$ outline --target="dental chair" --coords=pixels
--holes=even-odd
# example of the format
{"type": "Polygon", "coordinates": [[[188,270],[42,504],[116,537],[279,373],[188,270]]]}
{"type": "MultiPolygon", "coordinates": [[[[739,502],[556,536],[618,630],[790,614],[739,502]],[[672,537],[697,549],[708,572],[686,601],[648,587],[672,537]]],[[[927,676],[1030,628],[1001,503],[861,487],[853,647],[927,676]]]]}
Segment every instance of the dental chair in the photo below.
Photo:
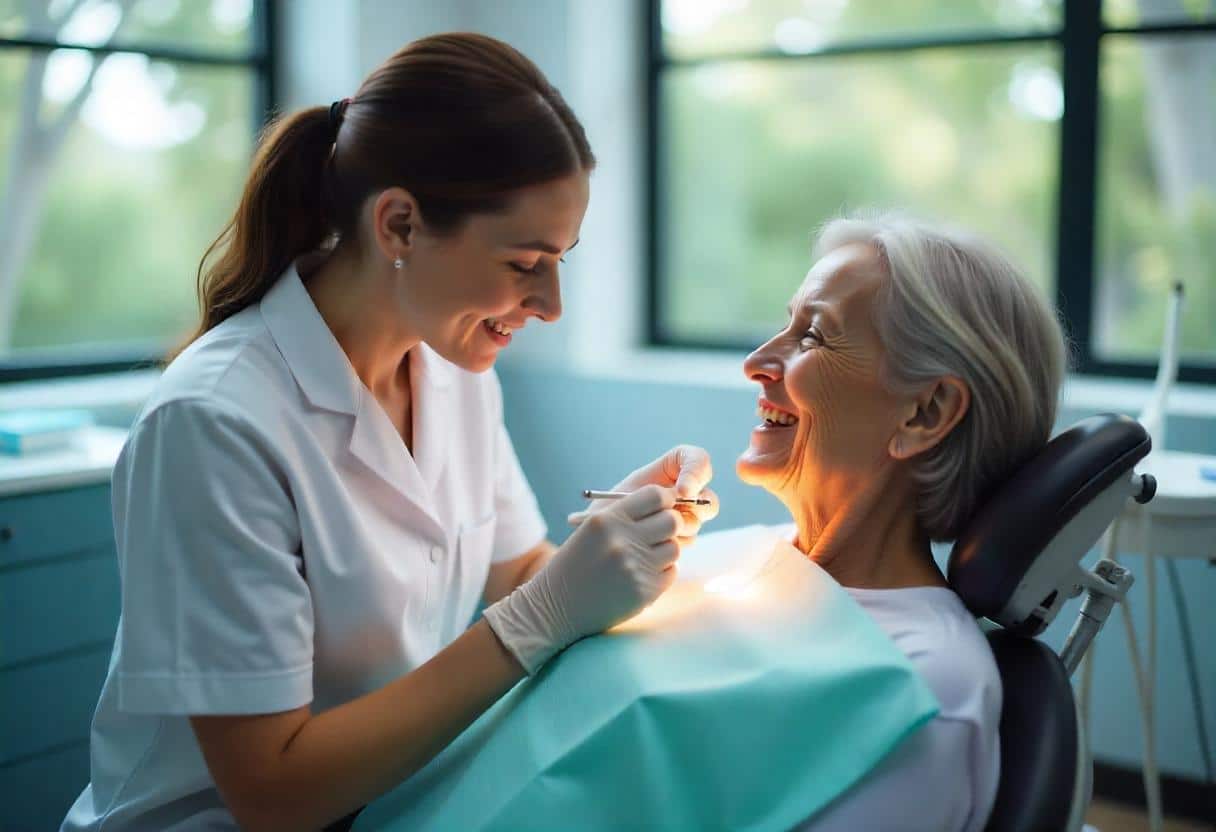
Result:
{"type": "Polygon", "coordinates": [[[946,578],[971,611],[983,620],[1003,684],[1003,705],[1000,725],[1001,775],[994,807],[986,829],[990,832],[1079,831],[1092,794],[1092,765],[1069,679],[1115,604],[1123,599],[1134,578],[1126,569],[1104,558],[1090,571],[1079,564],[1130,499],[1146,504],[1156,492],[1155,479],[1132,469],[1150,451],[1151,439],[1139,422],[1124,416],[1102,414],[1082,421],[1053,438],[1044,449],[993,494],[952,547],[946,578]],[[1037,638],[1055,618],[1065,601],[1085,593],[1077,619],[1059,655],[1037,638]]]}

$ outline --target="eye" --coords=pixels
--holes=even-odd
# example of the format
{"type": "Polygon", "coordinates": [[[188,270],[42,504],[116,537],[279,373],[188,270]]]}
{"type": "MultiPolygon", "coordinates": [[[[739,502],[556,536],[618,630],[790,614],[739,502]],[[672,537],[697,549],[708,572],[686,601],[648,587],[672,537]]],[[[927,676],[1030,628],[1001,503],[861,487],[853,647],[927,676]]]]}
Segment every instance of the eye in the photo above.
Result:
{"type": "MultiPolygon", "coordinates": [[[[530,266],[513,262],[509,264],[512,269],[518,273],[532,275],[539,274],[542,270],[543,261],[538,261],[530,266]]],[[[559,258],[559,262],[566,263],[565,258],[559,258]]]]}
{"type": "Polygon", "coordinates": [[[799,343],[800,348],[804,350],[808,350],[823,344],[823,340],[821,334],[813,327],[805,332],[799,343]]]}

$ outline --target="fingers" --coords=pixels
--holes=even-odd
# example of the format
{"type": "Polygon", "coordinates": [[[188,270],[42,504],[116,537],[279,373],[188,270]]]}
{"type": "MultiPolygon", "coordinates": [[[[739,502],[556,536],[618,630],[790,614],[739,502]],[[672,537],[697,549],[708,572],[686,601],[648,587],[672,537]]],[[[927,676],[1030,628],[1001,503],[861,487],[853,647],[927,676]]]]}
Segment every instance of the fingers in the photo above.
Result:
{"type": "Polygon", "coordinates": [[[650,547],[648,560],[652,568],[660,572],[672,567],[679,558],[680,546],[673,540],[669,540],[650,547]]]}
{"type": "Polygon", "coordinates": [[[711,489],[706,488],[699,492],[696,496],[711,501],[706,505],[696,505],[682,504],[682,508],[687,508],[697,519],[699,524],[706,523],[718,516],[720,509],[719,499],[716,493],[711,489]]]}
{"type": "Polygon", "coordinates": [[[618,504],[619,510],[634,520],[641,520],[663,510],[671,509],[675,505],[673,492],[668,488],[661,488],[656,485],[647,485],[635,491],[628,496],[620,500],[618,504]]]}
{"type": "Polygon", "coordinates": [[[668,452],[663,459],[666,463],[664,472],[669,475],[678,497],[687,497],[698,496],[711,480],[713,475],[711,461],[708,452],[698,446],[680,445],[668,452]]]}
{"type": "Polygon", "coordinates": [[[678,445],[654,461],[634,471],[616,486],[616,490],[635,490],[647,484],[655,484],[667,487],[674,487],[680,497],[696,496],[711,480],[713,473],[708,452],[702,448],[690,445],[678,445]]]}
{"type": "Polygon", "coordinates": [[[637,539],[648,545],[656,545],[676,538],[686,533],[684,529],[685,520],[681,513],[674,509],[666,509],[637,522],[637,539]]]}
{"type": "Polygon", "coordinates": [[[678,576],[678,565],[673,563],[660,572],[657,579],[657,585],[660,595],[670,589],[675,582],[678,576]]]}
{"type": "Polygon", "coordinates": [[[719,507],[717,495],[709,489],[701,491],[700,498],[709,500],[708,504],[702,505],[683,503],[677,503],[675,507],[682,513],[684,520],[684,530],[682,534],[688,536],[694,536],[698,534],[703,524],[713,519],[718,515],[719,507]]]}
{"type": "MultiPolygon", "coordinates": [[[[705,506],[685,503],[673,503],[674,509],[680,513],[682,522],[678,536],[683,544],[691,543],[699,533],[703,524],[713,519],[719,514],[720,506],[716,493],[709,489],[705,489],[696,495],[711,502],[705,506]]],[[[569,526],[577,527],[600,508],[589,508],[566,515],[569,526]]]]}
{"type": "Polygon", "coordinates": [[[702,524],[696,513],[692,509],[695,507],[677,504],[677,509],[681,515],[682,522],[677,537],[693,539],[698,534],[702,524]]]}

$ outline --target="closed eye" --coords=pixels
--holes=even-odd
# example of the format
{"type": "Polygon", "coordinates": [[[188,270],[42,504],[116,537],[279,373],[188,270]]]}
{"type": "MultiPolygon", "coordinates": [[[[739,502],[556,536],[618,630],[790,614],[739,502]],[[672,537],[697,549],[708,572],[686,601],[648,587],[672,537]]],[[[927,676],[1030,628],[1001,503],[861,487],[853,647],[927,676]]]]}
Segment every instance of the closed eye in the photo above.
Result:
{"type": "MultiPolygon", "coordinates": [[[[519,273],[533,275],[542,272],[541,266],[543,261],[536,261],[538,262],[530,266],[512,262],[509,264],[512,269],[519,273]]],[[[565,258],[559,258],[559,262],[566,263],[565,258]]]]}
{"type": "Polygon", "coordinates": [[[823,345],[823,339],[818,330],[813,327],[802,334],[799,345],[804,350],[823,345]]]}

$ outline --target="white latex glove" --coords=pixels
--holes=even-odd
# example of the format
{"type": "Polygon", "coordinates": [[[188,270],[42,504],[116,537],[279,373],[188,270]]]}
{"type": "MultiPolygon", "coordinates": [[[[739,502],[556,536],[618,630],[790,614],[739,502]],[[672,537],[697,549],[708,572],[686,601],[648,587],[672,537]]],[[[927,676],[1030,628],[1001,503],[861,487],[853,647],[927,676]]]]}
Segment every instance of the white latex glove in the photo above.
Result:
{"type": "MultiPolygon", "coordinates": [[[[633,472],[611,489],[617,491],[633,491],[651,484],[674,489],[676,497],[702,497],[711,501],[707,506],[682,504],[677,507],[684,516],[684,526],[678,541],[682,547],[693,542],[702,525],[719,514],[719,502],[716,494],[706,487],[713,475],[709,453],[700,447],[680,444],[652,462],[633,472]]],[[[612,501],[600,500],[591,503],[585,511],[572,514],[569,519],[572,524],[580,523],[587,517],[612,505],[612,501]]]]}
{"type": "Polygon", "coordinates": [[[533,578],[483,612],[489,626],[530,675],[568,644],[627,619],[649,605],[674,582],[679,546],[676,541],[686,520],[674,508],[673,491],[651,485],[615,502],[582,523],[533,578]]]}

